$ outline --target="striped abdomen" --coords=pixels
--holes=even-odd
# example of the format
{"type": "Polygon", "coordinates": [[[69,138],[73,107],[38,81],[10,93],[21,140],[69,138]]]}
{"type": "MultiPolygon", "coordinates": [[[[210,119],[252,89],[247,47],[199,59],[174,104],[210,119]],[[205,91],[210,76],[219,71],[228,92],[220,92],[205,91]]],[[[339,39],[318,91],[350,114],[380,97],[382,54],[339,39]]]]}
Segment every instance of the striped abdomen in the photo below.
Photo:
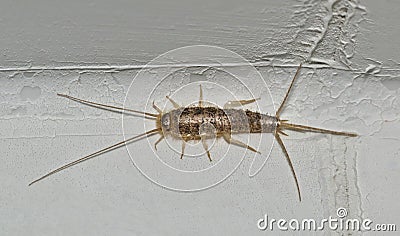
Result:
{"type": "Polygon", "coordinates": [[[215,107],[188,107],[184,108],[176,109],[164,114],[164,116],[169,116],[169,127],[162,127],[174,136],[181,137],[190,140],[200,139],[200,131],[204,131],[204,125],[213,126],[214,131],[217,135],[225,133],[265,133],[272,132],[276,129],[277,121],[275,117],[247,110],[231,109],[223,109],[215,107]]]}

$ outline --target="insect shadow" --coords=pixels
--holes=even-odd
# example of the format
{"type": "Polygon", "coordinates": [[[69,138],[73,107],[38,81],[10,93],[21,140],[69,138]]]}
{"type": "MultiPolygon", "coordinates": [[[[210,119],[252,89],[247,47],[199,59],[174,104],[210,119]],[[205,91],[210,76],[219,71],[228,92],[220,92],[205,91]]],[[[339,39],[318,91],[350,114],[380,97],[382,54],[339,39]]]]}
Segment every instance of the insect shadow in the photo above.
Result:
{"type": "Polygon", "coordinates": [[[203,99],[203,93],[201,85],[199,99],[197,106],[182,107],[169,96],[165,96],[172,104],[174,108],[167,112],[162,111],[153,101],[153,108],[159,113],[157,114],[102,104],[84,100],[63,94],[56,95],[84,104],[108,110],[131,113],[142,116],[155,121],[156,128],[122,141],[64,165],[54,170],[31,182],[29,186],[42,180],[58,172],[88,160],[106,152],[110,151],[132,142],[148,137],[159,134],[160,138],[155,142],[154,146],[157,151],[157,146],[167,135],[182,140],[181,159],[183,159],[185,150],[186,142],[197,140],[201,142],[209,160],[212,161],[211,155],[206,140],[212,138],[222,138],[228,143],[259,153],[256,149],[240,141],[233,138],[232,135],[243,133],[272,133],[280,146],[285,156],[293,176],[297,189],[299,201],[301,201],[301,193],[297,177],[291,160],[280,135],[289,136],[283,131],[288,130],[300,132],[312,132],[353,137],[358,136],[355,133],[335,131],[308,126],[290,123],[286,120],[279,118],[295,81],[299,74],[302,64],[300,64],[293,78],[282,102],[274,116],[253,111],[234,108],[255,102],[257,99],[230,101],[226,102],[223,108],[205,105],[203,99]],[[210,123],[213,129],[204,129],[210,123]],[[248,122],[243,125],[243,121],[248,122]]]}

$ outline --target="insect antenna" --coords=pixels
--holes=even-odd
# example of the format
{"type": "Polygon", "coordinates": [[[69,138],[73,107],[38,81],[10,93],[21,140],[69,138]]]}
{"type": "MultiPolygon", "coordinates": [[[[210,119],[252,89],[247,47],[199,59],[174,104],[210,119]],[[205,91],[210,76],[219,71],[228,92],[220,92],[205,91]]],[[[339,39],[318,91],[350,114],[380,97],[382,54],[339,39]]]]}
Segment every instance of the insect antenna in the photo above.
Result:
{"type": "Polygon", "coordinates": [[[146,132],[122,141],[108,147],[100,150],[91,154],[76,160],[64,165],[33,181],[29,184],[29,186],[46,178],[56,173],[73,166],[93,158],[99,155],[115,149],[121,147],[125,144],[129,143],[130,142],[136,141],[140,138],[150,137],[151,136],[158,133],[161,129],[153,129],[146,132]]]}
{"type": "Polygon", "coordinates": [[[159,115],[155,114],[136,110],[124,108],[108,105],[98,103],[85,100],[73,97],[68,95],[62,94],[57,94],[57,95],[71,100],[85,104],[91,106],[109,109],[114,109],[122,111],[133,112],[131,113],[139,114],[144,116],[144,118],[151,119],[155,119],[159,115]]]}

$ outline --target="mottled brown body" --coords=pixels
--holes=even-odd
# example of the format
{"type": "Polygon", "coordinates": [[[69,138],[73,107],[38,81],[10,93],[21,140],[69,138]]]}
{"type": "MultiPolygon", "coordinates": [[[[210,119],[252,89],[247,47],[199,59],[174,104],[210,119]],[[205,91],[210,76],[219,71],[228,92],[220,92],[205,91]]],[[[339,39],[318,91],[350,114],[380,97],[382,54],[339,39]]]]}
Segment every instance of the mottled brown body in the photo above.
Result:
{"type": "Polygon", "coordinates": [[[175,137],[182,138],[185,140],[197,140],[201,139],[201,134],[205,132],[201,127],[206,124],[213,125],[215,134],[217,137],[223,134],[254,133],[271,133],[275,131],[278,121],[276,117],[248,110],[232,109],[224,109],[216,107],[185,107],[172,110],[164,114],[162,120],[166,122],[161,123],[164,132],[170,134],[175,137]]]}

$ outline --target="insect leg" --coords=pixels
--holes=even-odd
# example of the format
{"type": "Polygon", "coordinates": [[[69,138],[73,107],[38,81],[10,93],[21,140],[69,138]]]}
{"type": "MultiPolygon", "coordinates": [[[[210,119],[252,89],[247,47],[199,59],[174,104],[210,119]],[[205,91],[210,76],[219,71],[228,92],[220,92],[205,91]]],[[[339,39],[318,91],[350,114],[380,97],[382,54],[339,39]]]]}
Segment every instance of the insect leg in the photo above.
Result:
{"type": "Polygon", "coordinates": [[[255,99],[245,100],[229,101],[224,104],[223,108],[226,109],[233,108],[239,106],[250,104],[260,99],[261,98],[257,98],[255,99]]]}
{"type": "Polygon", "coordinates": [[[285,155],[287,161],[290,167],[292,174],[294,178],[298,193],[299,200],[301,201],[301,196],[300,189],[296,174],[292,163],[288,153],[282,140],[277,132],[274,133],[275,137],[285,155]]]}
{"type": "Polygon", "coordinates": [[[157,152],[157,147],[158,143],[162,141],[164,139],[164,135],[160,135],[162,136],[155,142],[154,147],[157,152]]]}
{"type": "Polygon", "coordinates": [[[162,114],[162,110],[156,105],[154,101],[153,101],[152,105],[155,110],[157,110],[157,113],[158,111],[161,115],[162,114]]]}
{"type": "Polygon", "coordinates": [[[227,143],[239,146],[240,147],[242,147],[257,153],[262,154],[254,148],[238,140],[233,139],[229,133],[224,133],[223,136],[224,139],[227,143]]]}
{"type": "Polygon", "coordinates": [[[181,151],[182,149],[181,154],[180,160],[181,159],[183,159],[185,149],[186,145],[186,141],[182,141],[182,146],[181,151]]]}
{"type": "Polygon", "coordinates": [[[165,97],[173,104],[174,108],[180,108],[180,105],[171,98],[168,96],[165,97]]]}
{"type": "Polygon", "coordinates": [[[201,84],[200,85],[200,89],[199,102],[198,103],[199,107],[203,107],[203,92],[201,84]]]}
{"type": "Polygon", "coordinates": [[[209,150],[208,145],[206,141],[206,139],[207,139],[205,135],[201,135],[201,139],[203,147],[205,150],[210,161],[210,162],[212,161],[209,150]]]}

